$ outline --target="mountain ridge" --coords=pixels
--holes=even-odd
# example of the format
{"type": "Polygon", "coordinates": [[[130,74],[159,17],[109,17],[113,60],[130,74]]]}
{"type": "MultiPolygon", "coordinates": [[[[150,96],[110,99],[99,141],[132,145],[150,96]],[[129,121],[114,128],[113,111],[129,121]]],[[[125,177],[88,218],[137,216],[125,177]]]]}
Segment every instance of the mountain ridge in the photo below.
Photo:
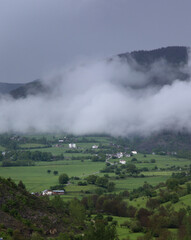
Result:
{"type": "MultiPolygon", "coordinates": [[[[116,55],[122,60],[120,61],[126,62],[137,71],[144,72],[142,73],[149,71],[153,64],[162,60],[169,64],[174,74],[171,77],[167,76],[162,79],[156,75],[151,76],[150,84],[156,85],[160,85],[166,81],[170,83],[176,78],[183,81],[188,79],[189,75],[182,70],[184,66],[188,65],[189,53],[189,47],[179,46],[171,46],[150,50],[140,50],[129,52],[123,53],[116,55]]],[[[9,89],[5,91],[0,82],[0,94],[8,94],[12,97],[16,99],[25,98],[29,95],[35,95],[47,93],[52,90],[47,87],[40,78],[31,82],[24,84],[7,84],[9,87],[9,89]]],[[[109,59],[112,60],[112,58],[109,59]]]]}
{"type": "Polygon", "coordinates": [[[0,82],[0,93],[3,94],[9,93],[9,92],[14,90],[26,84],[18,83],[8,83],[0,82]]]}

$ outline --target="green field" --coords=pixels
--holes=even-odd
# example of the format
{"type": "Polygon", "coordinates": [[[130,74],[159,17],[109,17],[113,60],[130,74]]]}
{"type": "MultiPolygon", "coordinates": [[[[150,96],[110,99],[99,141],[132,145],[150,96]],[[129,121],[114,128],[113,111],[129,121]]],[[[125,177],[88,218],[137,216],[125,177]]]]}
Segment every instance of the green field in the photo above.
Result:
{"type": "MultiPolygon", "coordinates": [[[[188,183],[191,183],[190,159],[179,158],[175,156],[164,155],[146,154],[139,153],[130,157],[116,158],[116,153],[121,152],[130,153],[131,148],[121,144],[119,139],[110,137],[87,136],[83,137],[76,136],[52,135],[46,135],[30,135],[20,141],[13,137],[13,140],[16,145],[9,144],[7,148],[0,146],[0,151],[5,151],[0,161],[0,177],[11,178],[18,184],[21,179],[29,192],[40,192],[51,187],[60,188],[59,183],[59,175],[65,173],[70,177],[69,182],[64,186],[65,194],[60,196],[67,206],[72,199],[77,198],[82,201],[86,209],[86,214],[88,217],[85,221],[93,220],[95,214],[102,215],[106,218],[108,215],[113,217],[113,224],[116,224],[116,228],[119,240],[124,240],[128,239],[135,240],[145,234],[147,230],[141,222],[143,228],[139,229],[132,229],[138,220],[139,212],[146,216],[145,211],[150,211],[149,220],[154,226],[158,218],[164,219],[165,227],[162,224],[160,231],[167,229],[175,233],[178,231],[178,226],[174,227],[168,225],[171,219],[176,222],[180,220],[174,212],[171,217],[172,211],[178,211],[183,208],[187,210],[188,215],[191,208],[191,188],[188,183]],[[105,178],[97,178],[92,185],[85,179],[90,175],[94,175],[105,178]],[[4,166],[15,165],[16,162],[21,165],[25,165],[27,160],[33,166],[1,167],[4,166]],[[180,177],[187,179],[171,188],[169,183],[176,184],[176,180],[180,177]],[[69,143],[76,143],[77,149],[69,149],[69,143]],[[166,184],[159,185],[156,189],[148,185],[156,186],[160,183],[164,183],[170,178],[172,179],[166,184]],[[125,159],[127,164],[125,167],[118,162],[125,159]],[[127,227],[120,225],[126,221],[130,223],[127,227]],[[110,190],[111,182],[114,182],[115,188],[110,190]],[[163,215],[165,211],[169,217],[168,221],[163,215]],[[98,149],[92,149],[92,145],[99,145],[98,149]],[[41,152],[50,152],[52,155],[38,153],[41,152]],[[161,217],[152,218],[159,213],[161,217]],[[172,173],[177,173],[173,180],[172,173]],[[59,139],[63,139],[64,142],[59,143],[59,139]],[[164,207],[162,213],[159,206],[164,207]],[[105,183],[99,184],[102,179],[105,183]],[[151,204],[156,204],[153,208],[151,204]],[[119,211],[114,207],[119,207],[119,211]],[[26,152],[24,151],[31,151],[32,153],[26,152]],[[127,217],[118,217],[120,216],[129,216],[127,217]],[[54,174],[55,170],[58,174],[54,174]]],[[[60,199],[50,195],[49,199],[60,207],[60,199]]],[[[7,144],[1,143],[4,147],[7,144]]],[[[19,189],[22,184],[19,184],[19,189]]]]}
{"type": "Polygon", "coordinates": [[[103,167],[105,163],[100,162],[96,163],[95,163],[88,161],[83,161],[85,162],[70,160],[72,161],[67,161],[45,162],[39,162],[37,166],[25,167],[1,167],[0,170],[0,176],[8,178],[9,177],[11,177],[14,181],[19,182],[17,181],[22,180],[26,186],[29,191],[41,191],[45,189],[48,189],[50,186],[58,184],[58,176],[55,176],[52,172],[54,171],[58,171],[60,175],[62,173],[67,173],[70,177],[75,176],[79,177],[83,177],[89,174],[92,174],[99,171],[103,167]],[[49,169],[52,171],[49,175],[47,172],[49,169]]]}
{"type": "Polygon", "coordinates": [[[132,190],[141,186],[146,182],[154,186],[161,182],[165,182],[169,177],[170,176],[152,176],[154,177],[150,177],[138,178],[128,177],[125,179],[116,180],[115,182],[116,184],[116,191],[131,190],[132,190]]]}
{"type": "Polygon", "coordinates": [[[176,210],[178,210],[182,208],[187,208],[188,206],[191,207],[191,194],[184,196],[180,198],[178,202],[174,204],[175,211],[176,210]]]}
{"type": "Polygon", "coordinates": [[[45,147],[47,146],[43,144],[31,143],[26,143],[24,144],[20,144],[19,147],[22,148],[38,148],[45,147]]]}
{"type": "MultiPolygon", "coordinates": [[[[76,176],[82,178],[86,177],[89,174],[93,174],[95,173],[101,176],[102,174],[99,173],[99,170],[104,167],[104,163],[96,162],[96,163],[88,161],[80,162],[82,161],[59,161],[55,163],[53,162],[48,163],[46,162],[40,162],[38,166],[30,167],[16,167],[0,168],[0,176],[5,177],[10,177],[18,183],[21,179],[23,181],[27,188],[30,192],[39,192],[58,184],[58,175],[54,176],[53,171],[58,171],[60,175],[62,173],[68,173],[69,177],[76,176]],[[51,170],[50,174],[47,173],[47,170],[51,170]]],[[[126,190],[130,191],[143,185],[145,180],[150,184],[155,185],[162,181],[166,181],[169,176],[154,176],[156,177],[134,178],[130,178],[113,181],[116,183],[116,193],[126,190]]],[[[87,191],[91,192],[96,189],[96,185],[78,186],[77,183],[79,181],[70,180],[71,183],[65,187],[67,194],[62,197],[66,200],[70,200],[74,197],[81,198],[84,196],[84,192],[87,191]]],[[[135,206],[139,205],[135,200],[135,206]]]]}
{"type": "MultiPolygon", "coordinates": [[[[18,182],[19,180],[23,181],[29,191],[41,191],[50,187],[51,186],[58,184],[58,176],[53,175],[53,171],[58,171],[60,175],[62,173],[67,173],[70,177],[75,176],[79,177],[83,179],[87,175],[96,173],[101,176],[105,175],[98,172],[105,167],[105,162],[93,162],[89,160],[86,160],[83,162],[79,160],[61,160],[63,161],[41,162],[36,162],[36,166],[24,167],[0,167],[0,176],[5,177],[11,177],[14,181],[18,182]],[[51,170],[50,174],[47,173],[47,170],[51,170]]],[[[146,176],[143,178],[138,178],[128,177],[124,179],[117,179],[113,178],[114,174],[109,174],[112,178],[116,185],[116,192],[127,190],[132,190],[141,186],[146,182],[152,185],[156,185],[161,182],[165,182],[171,175],[173,171],[152,171],[142,172],[146,176]]],[[[174,165],[174,161],[178,166],[183,166],[187,163],[188,164],[191,160],[183,159],[179,160],[175,158],[170,158],[167,156],[156,156],[155,154],[156,164],[162,166],[170,165],[174,165]]],[[[85,186],[78,186],[74,181],[74,183],[66,187],[66,190],[78,193],[81,191],[90,191],[95,189],[95,186],[91,185],[85,186]]],[[[51,148],[53,154],[58,154],[62,153],[63,148],[51,148]]],[[[87,156],[86,154],[78,153],[79,154],[68,153],[67,156],[87,156]]],[[[145,158],[140,153],[135,158],[140,159],[145,158]]],[[[40,151],[48,151],[50,148],[45,148],[40,151]]],[[[150,163],[145,163],[145,166],[154,165],[150,163]]],[[[143,164],[136,163],[137,167],[143,164]]]]}
{"type": "MultiPolygon", "coordinates": [[[[178,166],[181,168],[187,166],[188,166],[191,164],[191,160],[187,159],[179,158],[171,156],[165,155],[166,156],[160,155],[158,155],[146,154],[146,157],[144,157],[144,154],[138,154],[128,158],[126,157],[122,158],[124,159],[128,162],[131,162],[132,159],[135,158],[139,161],[143,162],[141,163],[132,162],[139,168],[146,167],[150,170],[154,168],[156,165],[159,169],[164,168],[168,168],[174,166],[178,166]],[[150,163],[151,159],[155,159],[156,162],[154,163],[150,163]]],[[[113,159],[111,161],[117,161],[119,160],[113,159]]]]}
{"type": "Polygon", "coordinates": [[[0,145],[0,151],[4,151],[6,149],[4,147],[0,145]]]}
{"type": "Polygon", "coordinates": [[[131,233],[129,229],[127,228],[121,227],[120,224],[128,220],[129,221],[131,221],[131,219],[126,217],[121,217],[113,216],[113,220],[118,222],[116,229],[118,234],[118,236],[120,240],[125,239],[128,237],[130,237],[131,240],[136,240],[138,236],[139,237],[145,235],[142,233],[131,233]]]}
{"type": "MultiPolygon", "coordinates": [[[[72,152],[65,152],[69,150],[68,143],[63,143],[56,146],[58,139],[63,139],[64,135],[30,135],[29,138],[43,139],[41,138],[46,136],[46,139],[55,142],[52,147],[44,148],[46,145],[38,143],[27,143],[18,145],[22,148],[32,148],[31,151],[51,152],[55,156],[63,154],[65,158],[64,160],[48,162],[35,162],[35,166],[21,167],[0,167],[0,176],[5,177],[10,177],[17,182],[21,179],[23,181],[29,191],[41,191],[50,187],[58,184],[58,176],[62,173],[67,173],[69,177],[75,176],[80,178],[82,180],[90,174],[97,174],[102,177],[105,173],[99,173],[105,166],[105,162],[93,162],[87,159],[83,160],[72,160],[72,158],[77,159],[91,157],[91,153],[83,153],[87,149],[91,149],[93,144],[94,145],[110,146],[111,138],[105,137],[90,137],[92,136],[74,138],[76,141],[77,149],[71,151],[82,151],[78,153],[72,152]],[[58,171],[58,175],[54,176],[53,171],[58,171]],[[47,170],[51,170],[51,174],[47,174],[47,170]]],[[[133,162],[137,168],[148,168],[149,171],[141,172],[146,177],[139,178],[131,177],[127,177],[123,179],[116,179],[114,173],[109,173],[110,181],[115,181],[115,192],[118,193],[125,190],[130,191],[141,186],[146,182],[154,186],[161,182],[165,182],[172,174],[173,170],[170,168],[173,166],[177,166],[179,171],[190,165],[191,160],[185,159],[179,159],[175,157],[169,156],[154,155],[150,154],[145,155],[140,153],[129,158],[123,157],[128,163],[132,163],[131,159],[136,158],[138,162],[133,162]],[[155,163],[151,163],[151,159],[155,159],[155,163]]],[[[91,192],[95,190],[95,185],[81,186],[77,185],[78,181],[72,181],[66,188],[68,195],[75,196],[80,196],[82,192],[87,191],[91,192]]],[[[109,162],[119,162],[119,159],[110,159],[109,162]]],[[[0,146],[0,150],[4,150],[4,148],[0,146]]]]}
{"type": "MultiPolygon", "coordinates": [[[[31,150],[31,151],[35,151],[48,152],[52,153],[53,156],[57,156],[63,154],[65,158],[66,157],[71,157],[73,156],[78,157],[87,156],[90,154],[80,153],[82,152],[76,153],[67,153],[65,152],[69,150],[69,149],[68,145],[67,147],[62,146],[60,147],[52,147],[48,148],[34,149],[36,148],[32,149],[31,150]]],[[[80,149],[77,151],[81,151],[80,149]]]]}
{"type": "MultiPolygon", "coordinates": [[[[23,181],[29,191],[41,191],[50,187],[50,186],[58,184],[58,176],[53,175],[53,171],[58,171],[60,175],[62,173],[67,173],[69,177],[76,176],[82,178],[90,174],[94,174],[95,173],[103,177],[104,173],[97,173],[105,166],[105,162],[91,162],[90,160],[86,160],[82,162],[78,160],[62,160],[64,161],[42,162],[37,162],[36,166],[24,167],[0,167],[0,176],[5,177],[11,177],[14,181],[18,182],[19,180],[23,181]],[[47,170],[51,170],[50,174],[47,173],[47,170]]],[[[124,179],[115,180],[116,186],[116,193],[125,190],[131,190],[138,187],[143,185],[145,181],[152,185],[156,185],[160,182],[166,181],[170,177],[171,171],[164,175],[164,172],[155,172],[150,173],[146,172],[143,174],[153,175],[146,177],[142,178],[138,178],[128,177],[124,179]]],[[[74,190],[79,192],[84,189],[84,187],[71,184],[71,186],[67,186],[65,190],[72,191],[74,190]]],[[[95,187],[91,185],[86,187],[86,190],[90,190],[95,187]]]]}

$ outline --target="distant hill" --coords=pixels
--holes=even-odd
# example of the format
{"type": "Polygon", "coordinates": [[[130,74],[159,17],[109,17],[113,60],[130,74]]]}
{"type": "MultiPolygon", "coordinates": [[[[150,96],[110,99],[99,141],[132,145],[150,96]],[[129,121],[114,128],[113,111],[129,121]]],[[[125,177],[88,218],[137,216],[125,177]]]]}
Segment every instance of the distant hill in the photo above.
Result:
{"type": "MultiPolygon", "coordinates": [[[[126,62],[130,65],[137,71],[140,71],[145,73],[150,70],[151,66],[155,63],[161,61],[161,60],[166,61],[169,67],[168,72],[164,72],[164,74],[162,78],[156,73],[151,74],[150,79],[147,84],[152,85],[162,85],[166,83],[171,83],[174,79],[187,80],[189,76],[183,70],[182,72],[182,67],[188,64],[188,48],[186,47],[173,46],[171,47],[162,48],[148,51],[141,50],[139,51],[134,51],[130,53],[124,53],[117,55],[121,60],[126,62]]],[[[46,93],[51,90],[46,86],[44,85],[42,81],[38,79],[38,80],[33,81],[26,84],[3,84],[5,83],[0,84],[0,93],[4,94],[8,93],[15,99],[28,97],[26,96],[31,95],[36,95],[46,93]]],[[[147,85],[144,86],[147,87],[147,85]]]]}
{"type": "Polygon", "coordinates": [[[163,131],[155,133],[154,133],[146,137],[141,137],[139,136],[133,137],[129,139],[132,145],[132,149],[136,148],[139,152],[151,153],[154,152],[167,152],[165,153],[172,152],[177,152],[177,153],[182,155],[183,150],[185,154],[188,153],[190,154],[184,157],[191,158],[191,147],[190,149],[191,143],[191,134],[185,131],[180,132],[176,132],[165,130],[167,131],[163,131]]]}
{"type": "Polygon", "coordinates": [[[187,64],[188,62],[188,47],[180,46],[172,46],[168,47],[151,50],[147,50],[134,51],[130,53],[124,53],[117,55],[120,57],[127,60],[129,63],[131,60],[132,57],[138,64],[145,66],[151,65],[153,63],[162,59],[166,60],[168,64],[176,65],[187,64]]]}
{"type": "Polygon", "coordinates": [[[24,85],[25,84],[17,83],[0,83],[0,93],[3,94],[9,93],[9,92],[14,90],[24,85]]]}
{"type": "Polygon", "coordinates": [[[44,85],[43,84],[41,81],[42,80],[36,80],[32,82],[30,82],[19,87],[9,92],[9,93],[12,97],[16,99],[20,98],[24,98],[28,96],[29,95],[36,95],[42,93],[44,93],[48,91],[48,88],[44,85]]]}
{"type": "MultiPolygon", "coordinates": [[[[171,84],[174,80],[178,79],[183,81],[187,81],[189,77],[189,73],[185,71],[187,64],[188,66],[189,52],[190,48],[182,46],[171,46],[169,47],[161,48],[147,51],[143,50],[138,51],[128,52],[117,55],[123,62],[129,64],[135,70],[147,74],[147,77],[150,78],[144,86],[134,86],[138,88],[140,87],[143,88],[149,86],[155,86],[159,87],[167,84],[171,84]],[[158,63],[157,68],[161,63],[162,68],[158,71],[150,71],[155,63],[158,63]]],[[[147,137],[139,137],[133,139],[132,148],[136,147],[140,151],[144,152],[161,151],[179,151],[181,150],[190,151],[191,141],[191,135],[187,131],[177,132],[168,131],[165,131],[153,134],[147,137]]],[[[0,83],[0,93],[5,94],[9,93],[13,98],[17,99],[21,98],[25,98],[29,95],[33,95],[46,94],[52,90],[46,86],[41,80],[36,80],[26,84],[14,84],[0,83]]],[[[111,58],[109,60],[111,61],[115,58],[111,58]]],[[[125,89],[125,83],[124,86],[125,89]]]]}
{"type": "Polygon", "coordinates": [[[186,67],[188,63],[188,54],[189,48],[183,47],[174,46],[170,47],[163,48],[147,51],[134,51],[130,53],[125,53],[117,55],[122,59],[120,60],[127,62],[132,68],[138,72],[141,72],[145,74],[149,73],[148,78],[147,84],[143,86],[144,88],[148,86],[162,86],[165,84],[170,84],[176,79],[184,81],[189,78],[189,74],[185,71],[184,67],[186,67]],[[153,65],[157,63],[157,67],[153,65]],[[160,72],[157,72],[157,68],[158,70],[160,72]]]}
{"type": "MultiPolygon", "coordinates": [[[[34,232],[38,233],[46,239],[48,237],[57,235],[61,232],[73,231],[74,234],[78,225],[70,227],[72,223],[72,219],[68,215],[68,211],[61,199],[57,197],[57,202],[49,201],[46,197],[42,198],[36,196],[31,194],[25,190],[25,187],[21,181],[17,186],[11,179],[5,179],[0,177],[0,237],[13,235],[13,239],[30,239],[34,232]]],[[[37,239],[42,239],[39,235],[37,239]]],[[[5,237],[5,239],[10,239],[10,238],[5,237]]]]}
{"type": "Polygon", "coordinates": [[[12,97],[16,99],[20,98],[24,98],[28,96],[29,95],[35,95],[47,92],[48,90],[48,88],[43,84],[41,80],[38,79],[28,83],[0,83],[0,94],[5,95],[3,94],[8,94],[12,96],[12,97]]]}

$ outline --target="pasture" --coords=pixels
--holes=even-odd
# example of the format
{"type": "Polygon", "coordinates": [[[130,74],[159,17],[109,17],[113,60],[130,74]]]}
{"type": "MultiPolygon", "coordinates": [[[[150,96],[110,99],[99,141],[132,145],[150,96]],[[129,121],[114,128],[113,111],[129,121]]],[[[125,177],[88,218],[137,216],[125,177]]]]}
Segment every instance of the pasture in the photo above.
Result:
{"type": "Polygon", "coordinates": [[[47,146],[43,144],[33,143],[26,143],[24,144],[20,144],[19,147],[23,149],[36,148],[46,147],[47,146]]]}
{"type": "MultiPolygon", "coordinates": [[[[150,170],[152,170],[156,165],[159,170],[162,168],[162,169],[166,168],[165,169],[169,168],[173,166],[181,168],[187,167],[191,164],[191,160],[182,158],[178,158],[174,156],[162,155],[143,154],[139,153],[139,154],[129,157],[124,157],[122,158],[128,162],[126,163],[132,163],[132,158],[136,158],[138,162],[134,161],[133,164],[134,164],[139,168],[147,167],[150,170]],[[150,161],[154,159],[156,161],[153,163],[150,161]],[[138,163],[139,161],[142,163],[138,163]]],[[[110,160],[113,162],[117,161],[119,160],[114,159],[110,160]]]]}
{"type": "MultiPolygon", "coordinates": [[[[99,176],[104,176],[104,173],[99,173],[105,166],[105,162],[93,162],[89,159],[82,159],[82,157],[89,158],[94,155],[84,151],[92,149],[92,145],[98,145],[110,147],[108,150],[108,154],[112,148],[110,145],[112,138],[106,137],[91,136],[83,137],[71,137],[65,141],[69,141],[59,144],[57,147],[58,139],[64,139],[64,136],[60,135],[32,135],[28,138],[42,139],[44,137],[50,141],[55,142],[52,146],[44,148],[45,144],[31,142],[29,143],[20,144],[21,148],[28,151],[28,148],[33,148],[29,150],[32,151],[51,152],[55,156],[64,155],[64,160],[45,162],[35,162],[35,166],[19,167],[0,167],[0,176],[7,178],[11,177],[14,181],[18,182],[22,180],[30,192],[38,192],[58,184],[58,178],[59,174],[64,173],[68,174],[69,177],[79,177],[81,181],[87,176],[91,174],[96,174],[99,176]],[[72,141],[73,139],[76,140],[77,149],[73,149],[69,152],[68,142],[72,141]],[[58,171],[58,175],[53,174],[54,171],[58,171]],[[51,171],[48,175],[47,170],[51,171]],[[78,160],[71,160],[76,159],[78,160]]],[[[115,192],[118,193],[125,190],[130,191],[141,186],[146,182],[154,186],[161,182],[165,182],[171,175],[173,171],[180,171],[190,165],[191,160],[185,159],[179,159],[175,157],[148,154],[146,155],[139,153],[138,154],[130,157],[123,157],[122,159],[126,160],[127,164],[131,163],[135,164],[138,169],[145,168],[149,170],[140,172],[146,177],[129,177],[116,179],[116,175],[113,173],[109,173],[110,178],[109,180],[115,182],[115,192]],[[132,161],[133,157],[137,159],[137,161],[132,161]],[[154,164],[150,161],[154,159],[154,164]],[[173,169],[175,166],[176,170],[173,169]]],[[[70,180],[70,184],[65,188],[68,193],[68,197],[78,196],[79,198],[85,192],[90,192],[94,191],[96,187],[94,185],[78,186],[78,181],[70,180]]],[[[119,159],[110,159],[109,162],[117,162],[119,165],[119,159]]],[[[5,149],[0,147],[2,152],[5,149]]],[[[93,153],[97,153],[95,149],[93,153]]],[[[64,198],[68,198],[66,194],[64,198]]]]}
{"type": "Polygon", "coordinates": [[[6,149],[4,147],[0,145],[0,151],[4,151],[6,149]]]}
{"type": "MultiPolygon", "coordinates": [[[[107,174],[108,180],[115,183],[115,190],[111,193],[119,193],[127,190],[129,192],[144,185],[145,182],[153,186],[165,181],[175,172],[187,171],[191,163],[191,160],[187,159],[180,159],[175,156],[146,154],[147,155],[139,153],[130,157],[122,157],[121,159],[126,160],[127,164],[134,164],[138,169],[142,169],[141,172],[142,176],[125,173],[127,175],[121,176],[115,172],[99,172],[106,167],[106,162],[95,162],[91,161],[91,157],[95,155],[98,151],[103,151],[104,155],[108,150],[108,154],[112,154],[111,138],[105,137],[79,137],[75,139],[77,141],[70,141],[76,143],[78,149],[69,149],[69,142],[58,143],[58,139],[61,139],[65,137],[59,135],[55,137],[49,135],[45,137],[51,141],[48,145],[35,142],[19,144],[19,151],[33,151],[50,152],[54,156],[64,155],[64,160],[54,160],[57,159],[62,159],[62,157],[58,158],[52,157],[53,161],[36,161],[34,166],[0,167],[0,176],[7,178],[11,177],[17,184],[21,179],[29,192],[40,192],[51,187],[59,184],[58,178],[60,174],[65,173],[70,177],[69,183],[65,185],[66,194],[61,197],[65,202],[74,198],[83,199],[81,198],[97,191],[98,186],[92,184],[88,184],[83,186],[78,183],[81,182],[86,182],[85,178],[89,175],[96,175],[102,177],[107,174]],[[92,145],[98,145],[99,149],[92,150],[92,145]],[[54,174],[55,170],[59,174],[54,174]],[[73,178],[71,177],[77,177],[80,179],[73,178]]],[[[117,231],[120,240],[125,239],[128,237],[132,240],[136,240],[139,236],[143,236],[145,233],[132,233],[129,228],[119,226],[126,221],[132,221],[129,218],[113,216],[113,220],[117,222],[117,231]]],[[[146,204],[148,197],[139,195],[139,197],[132,200],[130,198],[124,197],[124,201],[128,204],[137,208],[144,207],[146,208],[146,204]]],[[[179,198],[179,201],[173,205],[175,210],[178,210],[184,207],[186,208],[191,206],[190,200],[191,194],[179,198]]],[[[119,159],[111,159],[107,160],[111,163],[115,163],[120,166],[119,159]]],[[[0,146],[0,151],[6,151],[6,148],[0,146]]],[[[115,153],[122,151],[118,149],[115,149],[115,153]]],[[[31,136],[31,138],[39,138],[36,136],[31,136]]],[[[106,187],[101,189],[106,192],[106,187]]],[[[163,204],[165,205],[170,203],[170,201],[163,204]]]]}
{"type": "Polygon", "coordinates": [[[132,220],[126,217],[121,217],[113,216],[113,220],[118,222],[116,229],[118,234],[118,236],[120,240],[125,239],[128,237],[130,237],[131,240],[135,240],[139,237],[145,235],[142,233],[134,233],[130,232],[129,228],[121,227],[120,224],[125,223],[123,222],[128,221],[132,220]]]}
{"type": "MultiPolygon", "coordinates": [[[[22,180],[30,192],[37,192],[42,190],[47,189],[51,186],[58,184],[58,178],[59,174],[63,173],[67,173],[69,177],[78,177],[82,179],[91,174],[96,174],[100,176],[104,176],[104,173],[99,173],[100,170],[104,168],[105,164],[104,162],[93,162],[89,160],[82,161],[78,160],[61,160],[63,161],[41,162],[36,162],[36,166],[18,167],[0,167],[0,176],[7,178],[11,177],[14,181],[19,182],[19,180],[22,180]],[[54,171],[58,171],[58,175],[53,174],[54,171]],[[50,174],[47,173],[47,170],[51,170],[50,174]]],[[[146,182],[152,185],[156,185],[161,182],[165,182],[171,175],[171,172],[144,172],[145,176],[144,178],[140,178],[128,177],[124,179],[115,179],[113,174],[109,174],[111,177],[111,181],[115,181],[116,187],[115,192],[118,192],[126,190],[130,191],[141,186],[146,182]]],[[[95,185],[82,186],[78,186],[76,181],[71,180],[71,184],[66,187],[66,191],[75,193],[74,192],[78,193],[82,191],[91,191],[95,189],[95,185]]]]}
{"type": "MultiPolygon", "coordinates": [[[[38,165],[34,166],[24,167],[0,167],[0,176],[7,178],[10,177],[16,182],[19,182],[19,180],[22,180],[25,185],[30,192],[34,192],[43,191],[41,190],[47,189],[51,186],[59,184],[58,183],[58,178],[59,174],[63,173],[67,173],[69,177],[76,176],[81,178],[86,176],[89,174],[93,174],[97,172],[101,169],[102,169],[105,163],[99,162],[93,163],[95,162],[85,161],[84,162],[72,160],[70,161],[66,161],[44,162],[39,162],[38,165]],[[58,175],[54,175],[52,171],[58,171],[58,175]],[[51,170],[50,174],[47,173],[47,170],[51,170]]],[[[80,188],[79,191],[81,190],[80,188]]]]}

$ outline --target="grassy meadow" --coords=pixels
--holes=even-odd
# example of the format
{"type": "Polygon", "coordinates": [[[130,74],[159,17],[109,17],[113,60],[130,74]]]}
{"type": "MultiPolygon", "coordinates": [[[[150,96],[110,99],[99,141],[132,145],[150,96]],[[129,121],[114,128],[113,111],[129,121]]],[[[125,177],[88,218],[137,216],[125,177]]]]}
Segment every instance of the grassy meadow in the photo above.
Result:
{"type": "MultiPolygon", "coordinates": [[[[53,185],[57,185],[58,183],[58,178],[59,174],[63,173],[67,173],[69,177],[75,176],[79,177],[83,177],[89,174],[93,174],[99,171],[104,165],[104,163],[100,162],[92,163],[94,162],[86,161],[83,162],[79,161],[72,160],[71,161],[67,161],[45,162],[38,162],[38,166],[20,167],[6,167],[0,168],[0,176],[7,178],[10,177],[15,181],[17,182],[20,180],[22,180],[26,186],[26,187],[29,191],[36,192],[41,191],[48,188],[53,185]],[[54,175],[52,171],[58,171],[58,175],[54,175]],[[47,173],[47,170],[51,170],[51,174],[47,173]]],[[[81,190],[80,188],[79,191],[81,190]]]]}
{"type": "MultiPolygon", "coordinates": [[[[143,154],[139,153],[130,157],[122,157],[122,159],[126,161],[126,164],[134,164],[137,169],[141,169],[142,178],[140,175],[134,176],[129,174],[124,177],[121,177],[114,172],[108,173],[100,172],[110,163],[120,166],[119,159],[113,158],[108,159],[108,163],[99,161],[93,162],[90,158],[101,151],[110,154],[112,150],[111,141],[108,137],[78,137],[76,144],[78,149],[69,149],[68,142],[58,143],[58,139],[62,139],[64,137],[58,135],[55,137],[47,134],[46,139],[50,141],[49,144],[30,142],[19,144],[19,151],[30,151],[34,153],[34,151],[49,152],[53,155],[51,161],[36,161],[34,166],[2,167],[2,162],[0,162],[0,177],[12,178],[17,184],[21,179],[29,192],[40,192],[51,187],[59,184],[58,178],[60,174],[65,173],[70,177],[69,183],[65,187],[66,194],[61,197],[65,202],[74,198],[82,199],[85,196],[87,196],[96,191],[98,187],[92,184],[88,184],[84,186],[78,185],[79,181],[84,181],[87,176],[92,175],[96,175],[102,177],[106,174],[109,178],[109,181],[115,182],[115,188],[113,192],[117,194],[126,191],[130,192],[144,185],[145,182],[153,186],[155,186],[162,182],[166,182],[171,177],[173,172],[180,173],[183,171],[187,171],[191,163],[191,160],[182,158],[177,158],[176,156],[149,154],[143,154]],[[99,145],[98,149],[92,150],[92,145],[99,145]],[[62,154],[65,158],[56,158],[56,156],[61,156],[62,154]],[[77,177],[80,179],[78,180],[71,177],[77,177]],[[53,174],[56,170],[58,174],[53,174]],[[63,159],[61,160],[54,160],[56,159],[63,159]]],[[[139,237],[145,235],[141,232],[132,233],[129,228],[120,226],[121,223],[132,220],[126,217],[121,217],[113,216],[113,220],[118,222],[116,228],[120,240],[130,237],[131,240],[135,240],[139,237]]],[[[146,204],[149,198],[145,196],[135,198],[132,200],[124,196],[123,200],[127,202],[127,206],[132,206],[138,209],[143,208],[147,208],[146,204]]],[[[178,211],[182,208],[186,208],[191,207],[191,194],[179,197],[179,201],[173,204],[173,208],[178,211]]],[[[42,137],[31,135],[29,138],[41,139],[42,137]]],[[[0,151],[6,151],[6,147],[0,146],[0,151]]],[[[168,206],[171,202],[164,202],[163,206],[168,206]]],[[[121,149],[116,149],[116,153],[122,151],[121,149]]],[[[181,188],[186,189],[186,185],[182,185],[181,188]]]]}
{"type": "MultiPolygon", "coordinates": [[[[48,147],[44,144],[38,143],[26,143],[18,145],[23,150],[49,152],[56,156],[63,154],[65,158],[64,160],[45,162],[35,162],[35,166],[19,167],[0,167],[0,176],[5,177],[10,177],[17,182],[21,179],[23,181],[29,191],[37,192],[58,184],[58,176],[62,173],[67,173],[69,177],[78,177],[82,180],[87,176],[91,174],[96,174],[103,177],[104,173],[99,173],[105,166],[105,162],[93,162],[89,159],[79,160],[83,157],[88,157],[92,154],[83,152],[95,145],[109,146],[111,140],[107,137],[94,137],[85,137],[86,142],[83,142],[83,137],[79,137],[77,142],[78,152],[68,152],[69,148],[68,143],[62,143],[57,146],[52,143],[52,147],[48,147]],[[51,170],[51,174],[47,174],[47,170],[51,170]],[[53,174],[54,171],[58,171],[58,175],[53,174]],[[72,158],[78,159],[73,161],[72,158]]],[[[169,169],[174,166],[180,169],[190,165],[191,161],[187,159],[179,159],[175,157],[147,154],[141,154],[139,153],[131,157],[123,157],[127,162],[135,164],[137,168],[146,168],[149,170],[141,172],[146,176],[143,178],[128,177],[124,179],[115,179],[115,173],[108,174],[115,183],[115,192],[117,193],[121,191],[128,190],[130,191],[141,186],[146,182],[154,186],[161,182],[165,182],[171,175],[173,170],[169,169]],[[156,159],[154,163],[150,163],[152,159],[156,159]],[[133,157],[138,160],[132,162],[133,157]]],[[[74,195],[83,191],[91,191],[95,189],[95,186],[91,185],[85,186],[78,186],[76,181],[72,181],[66,188],[68,195],[71,191],[74,195]]],[[[39,139],[45,136],[47,140],[54,141],[54,140],[58,142],[58,139],[62,139],[61,135],[54,136],[48,135],[43,136],[32,135],[28,137],[39,139]]],[[[119,164],[119,159],[109,159],[110,163],[115,162],[119,164]]],[[[2,152],[5,148],[0,145],[0,149],[2,152]]],[[[94,150],[95,154],[96,150],[94,150]]]]}

